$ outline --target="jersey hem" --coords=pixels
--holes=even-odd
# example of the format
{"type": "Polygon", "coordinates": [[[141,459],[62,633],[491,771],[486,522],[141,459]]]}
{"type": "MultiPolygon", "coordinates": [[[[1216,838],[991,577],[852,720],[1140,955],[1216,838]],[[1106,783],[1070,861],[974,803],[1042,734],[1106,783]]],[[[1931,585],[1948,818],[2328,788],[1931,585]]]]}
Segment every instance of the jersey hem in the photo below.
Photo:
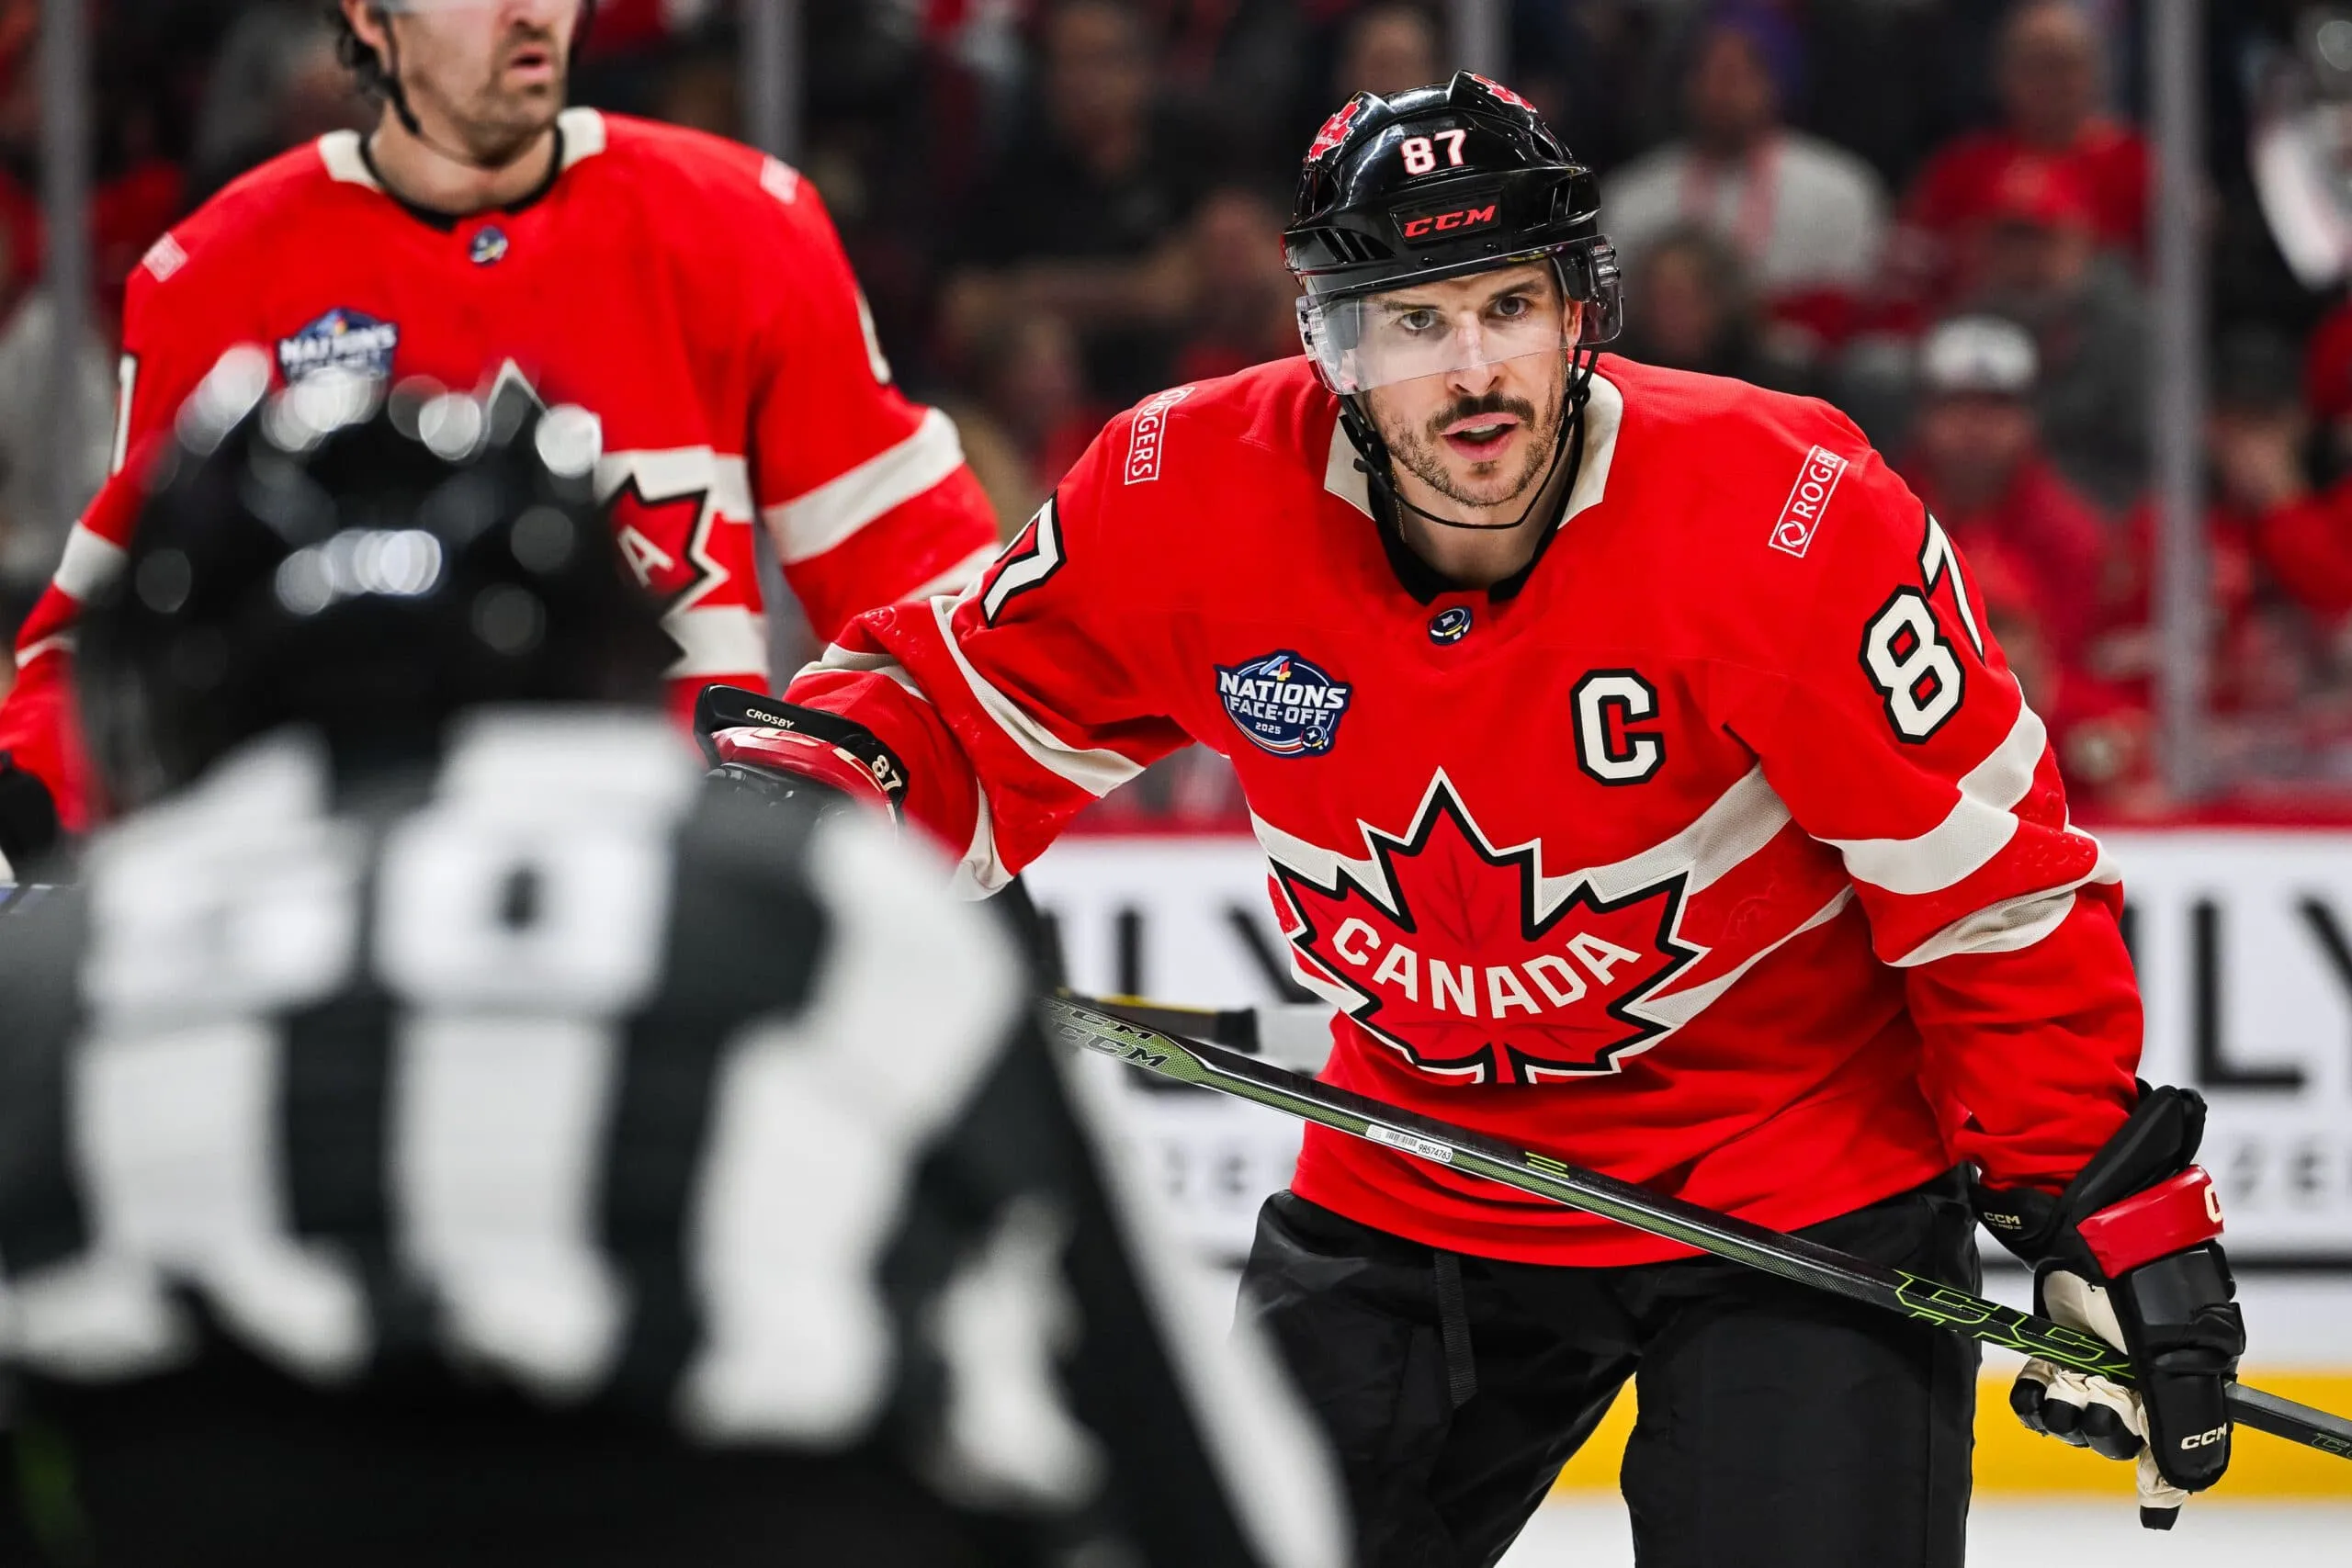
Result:
{"type": "MultiPolygon", "coordinates": [[[[1290,1190],[1296,1195],[1351,1220],[1411,1242],[1497,1261],[1566,1267],[1620,1267],[1662,1262],[1703,1256],[1700,1249],[1581,1214],[1564,1205],[1544,1205],[1558,1217],[1557,1225],[1527,1220],[1476,1221],[1417,1203],[1371,1179],[1356,1164],[1350,1154],[1317,1159],[1303,1156],[1290,1190]]],[[[1949,1157],[1922,1152],[1861,1178],[1724,1211],[1734,1217],[1786,1233],[1828,1221],[1915,1189],[1952,1168],[1949,1157]]],[[[1368,1162],[1411,1168],[1411,1157],[1365,1146],[1360,1151],[1368,1162]]],[[[1498,1198],[1511,1193],[1498,1184],[1498,1198]]]]}

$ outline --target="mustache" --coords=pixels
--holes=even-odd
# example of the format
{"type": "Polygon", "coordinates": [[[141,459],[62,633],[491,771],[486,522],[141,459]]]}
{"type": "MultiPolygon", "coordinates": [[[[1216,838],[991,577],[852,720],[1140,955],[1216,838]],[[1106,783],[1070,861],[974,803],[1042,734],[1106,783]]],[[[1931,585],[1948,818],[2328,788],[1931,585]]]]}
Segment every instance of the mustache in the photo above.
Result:
{"type": "Polygon", "coordinates": [[[510,31],[502,47],[501,65],[511,62],[514,55],[526,50],[535,49],[544,51],[553,58],[560,60],[557,37],[553,30],[533,23],[518,22],[510,31]]]}
{"type": "Polygon", "coordinates": [[[1441,438],[1446,427],[1459,421],[1485,414],[1505,413],[1516,416],[1531,431],[1536,423],[1536,412],[1532,402],[1495,391],[1479,397],[1460,399],[1431,418],[1427,432],[1433,440],[1441,438]]]}

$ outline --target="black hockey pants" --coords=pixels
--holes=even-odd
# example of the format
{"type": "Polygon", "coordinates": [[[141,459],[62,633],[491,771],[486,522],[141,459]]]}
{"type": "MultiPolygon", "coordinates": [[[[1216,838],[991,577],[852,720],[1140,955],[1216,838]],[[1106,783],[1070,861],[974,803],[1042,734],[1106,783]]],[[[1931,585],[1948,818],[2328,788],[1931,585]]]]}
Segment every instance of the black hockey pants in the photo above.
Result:
{"type": "MultiPolygon", "coordinates": [[[[1274,1337],[1345,1471],[1363,1568],[1483,1568],[1499,1558],[1632,1375],[1639,1411],[1621,1474],[1642,1568],[1962,1568],[1977,1353],[1961,1337],[1713,1258],[1591,1269],[1517,1264],[1438,1251],[1360,1224],[1285,1191],[1264,1205],[1244,1280],[1243,1303],[1274,1337]]],[[[1825,1244],[1974,1291],[1981,1280],[1970,1210],[1956,1175],[1801,1232],[1825,1244]]]]}

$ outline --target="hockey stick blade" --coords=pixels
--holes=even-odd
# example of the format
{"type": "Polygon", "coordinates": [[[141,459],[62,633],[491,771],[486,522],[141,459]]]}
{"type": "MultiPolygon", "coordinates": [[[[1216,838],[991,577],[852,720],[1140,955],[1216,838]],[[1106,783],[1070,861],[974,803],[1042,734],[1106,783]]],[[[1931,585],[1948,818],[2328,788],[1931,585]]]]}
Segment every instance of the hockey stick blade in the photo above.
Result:
{"type": "MultiPolygon", "coordinates": [[[[1482,1178],[1811,1287],[1955,1330],[1972,1338],[2126,1384],[2134,1380],[2125,1353],[2098,1337],[1948,1286],[1645,1189],[1319,1082],[1230,1050],[1161,1032],[1065,998],[1045,1003],[1044,1021],[1050,1035],[1163,1077],[1206,1088],[1482,1178]]],[[[2235,1423],[2352,1460],[2352,1421],[2233,1382],[2226,1392],[2230,1414],[2235,1423]]]]}

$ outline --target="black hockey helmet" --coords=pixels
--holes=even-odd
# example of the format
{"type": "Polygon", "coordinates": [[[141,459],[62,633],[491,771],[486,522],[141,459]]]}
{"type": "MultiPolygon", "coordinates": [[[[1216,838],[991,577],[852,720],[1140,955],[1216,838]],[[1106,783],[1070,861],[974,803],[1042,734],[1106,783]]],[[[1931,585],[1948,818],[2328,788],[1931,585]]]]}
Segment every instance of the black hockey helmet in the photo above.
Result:
{"type": "Polygon", "coordinates": [[[1301,340],[1322,381],[1340,400],[1340,419],[1380,501],[1449,527],[1516,528],[1547,500],[1563,506],[1583,451],[1583,413],[1600,344],[1615,337],[1622,323],[1621,274],[1614,251],[1600,231],[1598,185],[1517,93],[1466,70],[1448,82],[1388,97],[1360,92],[1326,122],[1308,149],[1284,244],[1287,264],[1303,288],[1296,307],[1301,340]],[[1566,402],[1550,471],[1519,518],[1508,524],[1475,524],[1426,512],[1397,491],[1387,448],[1362,397],[1378,386],[1537,354],[1565,362],[1566,402]],[[1551,265],[1563,306],[1429,331],[1415,310],[1383,313],[1376,298],[1386,291],[1534,262],[1551,265]],[[1552,488],[1565,461],[1567,485],[1552,488]]]}
{"type": "Polygon", "coordinates": [[[175,441],[155,463],[122,573],[88,610],[80,638],[80,691],[90,749],[114,803],[130,807],[185,783],[241,741],[287,724],[317,726],[346,769],[434,755],[447,718],[484,703],[654,703],[676,648],[661,631],[653,601],[627,574],[594,485],[601,436],[594,415],[513,391],[487,401],[414,382],[385,393],[379,380],[322,371],[272,397],[266,352],[248,345],[226,355],[179,414],[175,441]]]}
{"type": "Polygon", "coordinates": [[[1535,260],[1553,262],[1566,297],[1588,307],[1575,347],[1589,347],[1615,337],[1622,321],[1619,267],[1613,249],[1600,231],[1598,181],[1565,148],[1523,97],[1485,77],[1464,70],[1445,85],[1419,88],[1388,98],[1360,92],[1327,121],[1308,149],[1285,242],[1286,262],[1306,292],[1298,306],[1303,341],[1329,385],[1345,397],[1373,386],[1351,360],[1360,338],[1351,303],[1382,291],[1535,260]]]}

